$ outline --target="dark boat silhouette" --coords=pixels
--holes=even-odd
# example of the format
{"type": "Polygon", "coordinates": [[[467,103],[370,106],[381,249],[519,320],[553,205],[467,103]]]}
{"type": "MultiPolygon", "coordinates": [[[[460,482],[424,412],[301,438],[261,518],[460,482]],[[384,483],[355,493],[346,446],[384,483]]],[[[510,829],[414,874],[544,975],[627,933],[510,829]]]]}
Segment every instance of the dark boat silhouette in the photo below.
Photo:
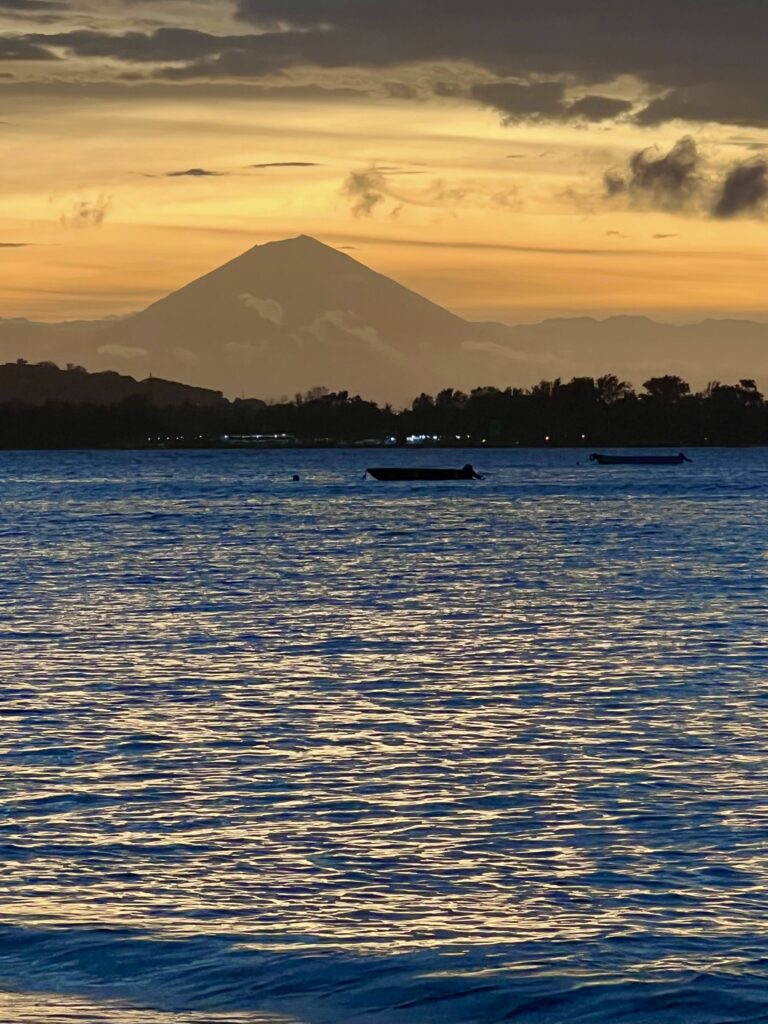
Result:
{"type": "Polygon", "coordinates": [[[476,472],[470,463],[459,469],[419,467],[386,467],[368,468],[367,473],[375,479],[381,481],[437,481],[476,480],[483,479],[482,475],[476,472]]]}
{"type": "Polygon", "coordinates": [[[609,455],[598,453],[594,453],[589,456],[590,460],[600,465],[678,465],[692,461],[682,453],[674,455],[609,455]]]}

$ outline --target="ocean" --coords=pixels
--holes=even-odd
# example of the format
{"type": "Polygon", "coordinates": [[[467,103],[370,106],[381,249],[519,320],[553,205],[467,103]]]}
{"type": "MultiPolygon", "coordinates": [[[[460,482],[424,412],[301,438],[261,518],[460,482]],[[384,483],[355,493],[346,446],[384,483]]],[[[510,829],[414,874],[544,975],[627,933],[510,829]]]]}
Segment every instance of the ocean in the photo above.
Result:
{"type": "Polygon", "coordinates": [[[694,463],[678,467],[595,467],[581,451],[201,451],[1,453],[0,582],[0,895],[0,1020],[21,1024],[460,1024],[725,1024],[768,1020],[768,450],[689,450],[694,463]],[[363,479],[365,466],[406,461],[454,466],[470,461],[488,476],[481,482],[383,484],[363,479]]]}

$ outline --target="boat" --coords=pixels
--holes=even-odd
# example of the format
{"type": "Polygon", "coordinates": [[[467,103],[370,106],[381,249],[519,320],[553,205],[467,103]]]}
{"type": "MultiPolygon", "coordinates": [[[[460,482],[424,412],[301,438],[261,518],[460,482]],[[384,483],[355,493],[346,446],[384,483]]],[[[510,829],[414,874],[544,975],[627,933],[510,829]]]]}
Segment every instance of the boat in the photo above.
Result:
{"type": "Polygon", "coordinates": [[[598,453],[594,453],[589,456],[591,461],[601,465],[679,465],[693,461],[681,453],[674,455],[609,455],[598,453]]]}
{"type": "Polygon", "coordinates": [[[382,467],[368,468],[367,473],[375,479],[381,481],[444,481],[467,480],[479,480],[483,479],[482,475],[476,472],[469,463],[459,469],[420,467],[382,467]]]}

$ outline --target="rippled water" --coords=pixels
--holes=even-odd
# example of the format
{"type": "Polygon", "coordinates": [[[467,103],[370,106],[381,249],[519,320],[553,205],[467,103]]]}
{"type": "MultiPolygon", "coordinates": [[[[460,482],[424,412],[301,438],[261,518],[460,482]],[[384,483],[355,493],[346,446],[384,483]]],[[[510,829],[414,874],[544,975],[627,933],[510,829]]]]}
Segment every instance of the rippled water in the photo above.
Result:
{"type": "Polygon", "coordinates": [[[420,1024],[424,1022],[768,1022],[768,649],[768,451],[695,451],[693,466],[593,468],[576,452],[406,453],[410,462],[474,463],[491,474],[483,483],[387,485],[361,479],[366,464],[403,461],[398,452],[2,453],[0,668],[2,678],[0,1019],[16,1022],[150,1024],[420,1024]]]}

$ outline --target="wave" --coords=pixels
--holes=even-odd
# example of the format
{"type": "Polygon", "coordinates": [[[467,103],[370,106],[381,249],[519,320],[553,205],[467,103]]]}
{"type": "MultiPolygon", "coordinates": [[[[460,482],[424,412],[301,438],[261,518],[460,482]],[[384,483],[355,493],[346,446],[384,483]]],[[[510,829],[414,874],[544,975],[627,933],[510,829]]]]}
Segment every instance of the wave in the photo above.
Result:
{"type": "Polygon", "coordinates": [[[556,968],[565,953],[553,944],[527,944],[526,962],[500,968],[492,949],[462,958],[463,971],[451,966],[451,958],[423,950],[386,956],[362,955],[320,946],[291,949],[256,948],[253,935],[166,938],[137,929],[4,926],[0,931],[0,986],[7,991],[86,997],[93,1003],[112,1005],[110,1021],[122,1022],[120,1006],[150,1010],[162,1016],[189,1013],[237,1014],[239,1020],[266,1013],[310,1024],[419,1024],[434,1021],[468,1024],[594,1024],[628,1022],[635,1024],[729,1024],[768,1021],[768,955],[759,955],[749,965],[723,960],[720,969],[696,970],[679,966],[642,973],[628,966],[625,972],[556,968]]]}

